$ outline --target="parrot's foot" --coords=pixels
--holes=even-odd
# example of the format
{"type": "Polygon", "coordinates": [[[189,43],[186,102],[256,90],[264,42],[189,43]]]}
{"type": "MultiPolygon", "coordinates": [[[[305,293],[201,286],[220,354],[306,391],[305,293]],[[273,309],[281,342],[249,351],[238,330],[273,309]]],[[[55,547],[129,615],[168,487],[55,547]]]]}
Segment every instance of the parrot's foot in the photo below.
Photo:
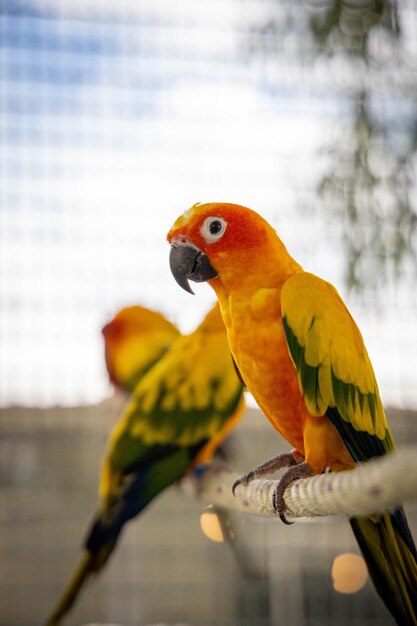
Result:
{"type": "Polygon", "coordinates": [[[288,522],[284,514],[285,508],[285,504],[283,496],[286,489],[292,482],[298,479],[312,476],[313,474],[312,470],[306,462],[301,462],[294,466],[289,468],[282,476],[276,489],[273,495],[273,506],[283,523],[290,525],[294,522],[288,522]]]}
{"type": "Polygon", "coordinates": [[[296,449],[291,451],[292,452],[282,453],[263,463],[251,470],[235,481],[232,487],[233,496],[235,495],[235,491],[239,484],[240,485],[247,486],[251,481],[273,472],[284,467],[290,467],[298,464],[302,458],[296,449]]]}

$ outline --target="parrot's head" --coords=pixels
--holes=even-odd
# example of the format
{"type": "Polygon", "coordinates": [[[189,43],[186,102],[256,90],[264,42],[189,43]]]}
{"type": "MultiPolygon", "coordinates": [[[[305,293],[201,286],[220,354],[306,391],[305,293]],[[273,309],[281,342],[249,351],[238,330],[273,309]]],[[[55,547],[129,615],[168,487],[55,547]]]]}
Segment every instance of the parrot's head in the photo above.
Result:
{"type": "Polygon", "coordinates": [[[107,344],[115,345],[122,341],[129,340],[135,336],[146,336],[147,333],[154,332],[164,332],[168,335],[177,335],[179,330],[159,313],[138,305],[122,308],[109,323],[102,328],[102,333],[107,344]]]}
{"type": "Polygon", "coordinates": [[[170,265],[173,276],[180,286],[188,292],[193,293],[188,281],[201,282],[209,281],[216,290],[217,279],[229,287],[235,283],[242,283],[245,276],[249,276],[258,270],[265,274],[269,271],[267,259],[275,258],[272,255],[277,246],[285,250],[272,227],[258,214],[250,209],[235,204],[223,203],[195,204],[178,218],[168,233],[167,239],[171,246],[170,265]]]}

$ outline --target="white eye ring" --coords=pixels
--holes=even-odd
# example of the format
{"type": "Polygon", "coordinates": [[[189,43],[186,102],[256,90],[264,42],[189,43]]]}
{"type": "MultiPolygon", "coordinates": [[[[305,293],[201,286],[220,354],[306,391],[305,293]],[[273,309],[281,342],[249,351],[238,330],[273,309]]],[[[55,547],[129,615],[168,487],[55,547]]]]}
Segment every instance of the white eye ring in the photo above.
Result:
{"type": "Polygon", "coordinates": [[[223,236],[227,226],[227,222],[223,218],[212,216],[206,218],[200,230],[201,234],[207,243],[213,243],[219,241],[223,236]]]}

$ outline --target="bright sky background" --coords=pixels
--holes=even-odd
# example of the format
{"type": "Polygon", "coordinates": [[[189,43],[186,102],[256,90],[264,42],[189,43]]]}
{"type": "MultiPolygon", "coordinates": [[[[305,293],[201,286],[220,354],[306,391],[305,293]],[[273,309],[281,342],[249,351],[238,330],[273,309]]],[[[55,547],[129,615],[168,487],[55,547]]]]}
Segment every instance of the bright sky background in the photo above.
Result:
{"type": "Polygon", "coordinates": [[[417,406],[417,331],[414,287],[389,288],[379,303],[351,301],[343,285],[342,228],[324,213],[316,193],[317,180],[327,161],[323,149],[341,131],[349,113],[348,105],[327,88],[319,67],[313,82],[302,69],[294,73],[285,64],[275,67],[273,85],[266,67],[247,55],[246,40],[253,25],[261,21],[270,4],[229,0],[215,2],[127,0],[120,2],[34,0],[12,15],[0,16],[1,73],[0,78],[0,404],[72,404],[96,402],[111,393],[104,367],[101,328],[122,306],[136,303],[162,310],[186,332],[194,327],[215,298],[207,285],[197,286],[194,298],[179,289],[170,275],[165,234],[178,214],[197,201],[232,201],[252,207],[271,221],[293,255],[307,268],[334,282],[345,297],[364,334],[385,403],[417,406]]]}

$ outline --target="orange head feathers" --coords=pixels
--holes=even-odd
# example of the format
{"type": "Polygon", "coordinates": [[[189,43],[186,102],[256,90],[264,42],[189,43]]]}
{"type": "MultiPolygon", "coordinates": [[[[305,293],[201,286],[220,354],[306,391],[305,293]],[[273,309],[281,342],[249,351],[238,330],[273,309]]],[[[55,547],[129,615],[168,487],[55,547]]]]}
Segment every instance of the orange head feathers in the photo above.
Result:
{"type": "Polygon", "coordinates": [[[233,250],[244,248],[253,248],[263,244],[266,240],[268,231],[274,231],[267,222],[258,214],[250,209],[236,204],[220,203],[209,203],[205,204],[196,204],[178,218],[169,232],[167,238],[170,243],[181,242],[185,239],[192,243],[205,253],[216,253],[216,251],[233,250]]]}
{"type": "Polygon", "coordinates": [[[116,386],[131,392],[140,378],[155,361],[159,359],[172,343],[179,335],[179,330],[160,313],[140,306],[131,306],[122,309],[116,315],[102,330],[105,344],[105,356],[107,368],[111,382],[116,386]]]}
{"type": "Polygon", "coordinates": [[[178,283],[186,290],[192,293],[188,280],[199,282],[208,281],[216,289],[215,279],[219,278],[226,289],[238,284],[242,286],[255,268],[257,272],[257,284],[259,288],[259,274],[263,275],[266,282],[271,273],[285,272],[290,265],[293,272],[295,267],[299,267],[291,257],[274,230],[261,216],[251,209],[236,204],[220,203],[196,204],[179,217],[170,230],[167,238],[172,247],[170,260],[171,270],[178,283]],[[265,258],[272,260],[272,267],[266,267],[265,258]]]}

